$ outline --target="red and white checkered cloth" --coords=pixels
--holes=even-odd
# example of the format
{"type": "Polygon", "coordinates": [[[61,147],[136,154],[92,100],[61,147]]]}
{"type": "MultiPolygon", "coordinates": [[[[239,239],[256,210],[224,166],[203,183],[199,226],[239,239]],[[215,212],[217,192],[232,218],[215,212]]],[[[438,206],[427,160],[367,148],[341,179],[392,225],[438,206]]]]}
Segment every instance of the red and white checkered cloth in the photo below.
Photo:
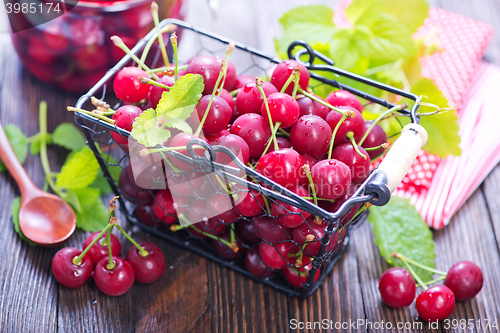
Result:
{"type": "MultiPolygon", "coordinates": [[[[500,126],[500,114],[497,110],[497,90],[500,85],[500,68],[480,61],[493,32],[492,28],[485,24],[441,9],[431,8],[423,26],[413,36],[418,38],[433,38],[429,42],[438,41],[441,51],[421,59],[422,75],[434,81],[449,101],[450,106],[458,107],[462,155],[458,157],[449,156],[445,160],[422,151],[395,194],[410,199],[430,227],[438,229],[448,224],[451,218],[489,173],[500,161],[500,137],[496,132],[500,126]]],[[[351,1],[345,0],[335,10],[334,23],[343,26],[349,26],[344,10],[351,1]]]]}

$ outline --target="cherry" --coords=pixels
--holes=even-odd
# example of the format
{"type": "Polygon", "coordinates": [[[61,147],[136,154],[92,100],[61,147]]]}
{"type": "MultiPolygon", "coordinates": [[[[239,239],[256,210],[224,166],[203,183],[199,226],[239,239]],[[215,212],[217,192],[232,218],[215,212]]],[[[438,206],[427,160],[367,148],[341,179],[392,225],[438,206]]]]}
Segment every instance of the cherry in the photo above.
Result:
{"type": "MultiPolygon", "coordinates": [[[[269,95],[267,99],[269,110],[270,115],[273,123],[281,123],[280,128],[287,128],[293,125],[297,120],[299,116],[299,106],[296,100],[289,95],[284,93],[277,92],[269,95]]],[[[269,124],[269,114],[268,116],[265,103],[262,103],[261,109],[261,113],[266,123],[269,124]]]]}
{"type": "MultiPolygon", "coordinates": [[[[261,93],[254,82],[245,85],[238,93],[236,99],[235,106],[237,111],[239,115],[243,115],[248,113],[252,113],[261,114],[261,108],[263,103],[263,99],[261,93]]],[[[267,82],[263,82],[262,87],[265,94],[266,98],[270,95],[278,92],[275,86],[267,82]]]]}
{"type": "Polygon", "coordinates": [[[207,201],[203,200],[197,200],[192,204],[188,213],[188,220],[191,222],[200,221],[192,225],[200,231],[198,231],[193,228],[186,229],[193,235],[197,237],[204,238],[208,237],[204,234],[209,234],[218,235],[227,228],[227,224],[221,222],[214,216],[214,211],[207,201]],[[201,231],[202,233],[198,232],[201,231]]]}
{"type": "Polygon", "coordinates": [[[52,50],[45,45],[43,40],[37,37],[32,37],[29,42],[29,46],[27,50],[28,56],[32,59],[36,60],[36,61],[45,65],[49,65],[57,59],[52,50]]]}
{"type": "Polygon", "coordinates": [[[271,276],[275,274],[276,272],[268,267],[263,261],[256,250],[252,249],[246,252],[245,259],[245,265],[248,271],[253,275],[258,278],[266,278],[271,276]]]}
{"type": "MultiPolygon", "coordinates": [[[[224,146],[228,148],[240,159],[242,163],[246,165],[249,161],[250,155],[250,150],[246,142],[240,137],[236,135],[232,134],[226,134],[228,135],[221,136],[218,140],[218,144],[224,146]]],[[[217,162],[228,165],[232,162],[229,156],[223,153],[218,153],[216,158],[217,162]]]]}
{"type": "MultiPolygon", "coordinates": [[[[134,121],[142,112],[142,111],[139,107],[131,105],[126,105],[117,109],[115,113],[113,114],[112,119],[115,120],[115,125],[120,128],[130,132],[132,130],[134,121]]],[[[127,138],[126,138],[119,133],[111,131],[111,136],[118,144],[122,145],[126,145],[128,142],[127,138]]]]}
{"type": "MultiPolygon", "coordinates": [[[[277,218],[280,225],[287,228],[295,228],[301,225],[311,214],[308,212],[294,206],[285,203],[280,201],[277,201],[272,204],[271,211],[272,215],[277,218]]],[[[304,188],[300,186],[296,185],[287,189],[301,197],[305,197],[309,196],[309,192],[304,188]]]]}
{"type": "Polygon", "coordinates": [[[169,189],[158,191],[155,195],[155,199],[153,205],[153,210],[156,218],[162,222],[167,224],[171,224],[177,221],[177,216],[176,218],[177,205],[175,204],[169,189]]]}
{"type": "MultiPolygon", "coordinates": [[[[108,244],[107,246],[106,239],[107,233],[105,233],[90,249],[87,254],[91,261],[94,266],[103,258],[109,256],[108,244]]],[[[122,247],[120,242],[118,238],[114,234],[110,234],[111,247],[112,255],[121,256],[122,247]]],[[[83,249],[87,248],[90,244],[100,233],[99,231],[93,233],[86,238],[83,244],[83,249]]]]}
{"type": "MultiPolygon", "coordinates": [[[[223,98],[216,95],[213,98],[212,104],[210,106],[207,117],[203,126],[203,132],[209,135],[214,135],[218,133],[227,128],[232,115],[232,110],[227,102],[223,98]]],[[[202,119],[206,111],[212,97],[211,95],[206,95],[201,98],[196,106],[196,110],[198,115],[200,119],[202,119]]]]}
{"type": "Polygon", "coordinates": [[[276,219],[270,217],[264,216],[257,219],[253,222],[253,229],[255,234],[261,239],[269,243],[273,243],[274,244],[290,240],[291,232],[290,228],[283,227],[278,223],[276,219]]]}
{"type": "Polygon", "coordinates": [[[240,217],[240,215],[233,206],[232,200],[230,198],[227,194],[215,194],[210,198],[209,202],[216,216],[212,217],[217,222],[221,222],[229,224],[236,222],[240,217]]]}
{"type": "Polygon", "coordinates": [[[476,296],[482,288],[483,284],[483,275],[481,269],[473,263],[468,261],[460,261],[453,265],[447,273],[444,283],[448,288],[452,290],[457,301],[468,301],[476,296]]]}
{"type": "Polygon", "coordinates": [[[106,268],[110,259],[106,257],[100,260],[96,266],[94,272],[94,279],[96,284],[100,291],[109,296],[119,296],[124,294],[129,290],[130,290],[134,282],[135,276],[135,271],[131,264],[126,260],[116,256],[112,256],[112,260],[116,266],[111,269],[106,268]]]}
{"type": "MultiPolygon", "coordinates": [[[[277,65],[274,70],[272,74],[270,82],[279,90],[281,90],[296,67],[300,65],[301,72],[300,70],[299,85],[304,91],[308,88],[309,82],[309,74],[305,66],[301,64],[294,60],[285,60],[277,65]]],[[[294,86],[293,81],[284,92],[291,95],[293,91],[294,86]]]]}
{"type": "Polygon", "coordinates": [[[308,155],[302,154],[301,155],[302,161],[302,165],[299,170],[299,174],[300,176],[298,185],[308,187],[309,183],[309,181],[303,169],[303,166],[307,164],[311,168],[318,162],[316,159],[308,155]]]}
{"type": "Polygon", "coordinates": [[[215,135],[210,135],[204,134],[205,138],[210,144],[217,143],[221,137],[226,135],[230,134],[229,130],[225,129],[215,135]]]}
{"type": "Polygon", "coordinates": [[[202,76],[204,83],[204,87],[203,94],[205,95],[212,94],[216,84],[216,82],[220,73],[220,66],[219,62],[216,58],[207,56],[196,56],[189,61],[186,69],[186,73],[194,74],[198,74],[202,76]]]}
{"type": "Polygon", "coordinates": [[[136,216],[139,221],[144,224],[152,227],[156,227],[159,224],[154,215],[154,210],[153,205],[139,205],[136,207],[135,214],[136,216]]]}
{"type": "MultiPolygon", "coordinates": [[[[299,288],[304,286],[308,279],[309,272],[312,268],[312,262],[310,258],[306,256],[302,256],[302,264],[300,268],[292,267],[288,265],[282,269],[285,277],[292,286],[299,288]]],[[[320,275],[320,269],[317,270],[314,277],[314,281],[317,281],[320,275]]]]}
{"type": "Polygon", "coordinates": [[[281,269],[289,263],[293,264],[296,260],[296,255],[301,251],[299,247],[291,242],[289,241],[274,245],[270,245],[266,243],[260,243],[258,248],[259,254],[265,264],[269,267],[275,269],[281,269]]]}
{"type": "Polygon", "coordinates": [[[75,265],[72,260],[83,252],[77,248],[67,247],[67,248],[63,248],[56,253],[52,261],[52,271],[57,281],[67,288],[78,288],[84,285],[89,278],[91,277],[93,268],[92,262],[89,256],[85,255],[82,260],[80,265],[75,265]]]}
{"type": "Polygon", "coordinates": [[[422,319],[431,322],[445,319],[451,315],[455,306],[455,297],[452,291],[446,285],[435,285],[422,292],[417,298],[416,303],[416,308],[419,315],[422,319]]]}
{"type": "Polygon", "coordinates": [[[302,160],[299,154],[295,150],[288,148],[284,148],[266,154],[259,159],[256,167],[256,171],[273,181],[284,187],[292,186],[297,184],[300,176],[299,169],[302,165],[302,160]]]}
{"type": "MultiPolygon", "coordinates": [[[[365,132],[365,125],[363,117],[359,111],[349,107],[341,107],[341,109],[353,111],[355,114],[355,118],[346,118],[339,127],[336,133],[334,141],[334,146],[337,146],[343,143],[349,143],[352,141],[347,137],[347,133],[352,132],[355,142],[359,142],[363,136],[365,132]]],[[[342,117],[340,113],[334,110],[326,116],[326,121],[329,125],[333,131],[342,117]]]]}
{"type": "MultiPolygon", "coordinates": [[[[148,97],[148,102],[150,103],[150,107],[152,108],[156,108],[162,96],[163,92],[169,91],[166,89],[158,86],[152,85],[148,97]]],[[[175,77],[170,77],[165,75],[156,80],[160,83],[166,86],[172,87],[174,85],[175,81],[175,77]]]]}
{"type": "Polygon", "coordinates": [[[242,241],[248,244],[254,244],[258,243],[262,240],[261,239],[256,232],[256,229],[255,229],[252,221],[248,220],[241,220],[243,221],[239,221],[236,225],[236,231],[242,241]]]}
{"type": "Polygon", "coordinates": [[[265,203],[262,194],[258,192],[253,190],[249,190],[244,196],[242,200],[237,203],[236,208],[241,215],[247,217],[252,217],[264,211],[265,203]]]}
{"type": "MultiPolygon", "coordinates": [[[[283,137],[277,137],[276,139],[278,147],[278,151],[279,149],[288,148],[292,148],[292,146],[289,140],[283,137]]],[[[274,144],[271,144],[268,149],[268,152],[271,152],[275,150],[274,148],[274,144]]]]}
{"type": "Polygon", "coordinates": [[[153,201],[153,198],[151,194],[148,190],[141,190],[132,179],[133,176],[128,174],[127,169],[124,169],[119,176],[118,185],[121,193],[126,200],[143,205],[147,205],[153,201]]]}
{"type": "Polygon", "coordinates": [[[203,172],[195,171],[187,171],[185,172],[171,175],[168,179],[168,187],[172,194],[179,196],[196,198],[197,197],[208,197],[218,190],[214,185],[220,185],[212,173],[210,176],[203,172]]]}
{"type": "Polygon", "coordinates": [[[330,110],[328,107],[308,97],[302,97],[297,100],[299,107],[300,112],[299,117],[301,117],[305,115],[314,115],[318,116],[323,119],[325,119],[330,110]]]}
{"type": "Polygon", "coordinates": [[[140,69],[136,67],[125,67],[117,73],[113,82],[113,88],[116,95],[121,100],[125,103],[132,104],[140,102],[148,96],[151,86],[147,84],[146,85],[142,84],[139,80],[140,77],[150,77],[145,71],[140,69]]]}
{"type": "MultiPolygon", "coordinates": [[[[231,61],[227,61],[229,62],[226,62],[227,66],[226,75],[223,88],[229,91],[233,91],[236,80],[236,69],[234,65],[231,61]]],[[[219,69],[222,64],[222,60],[226,60],[218,56],[217,56],[215,57],[219,66],[219,69]]]]}
{"type": "Polygon", "coordinates": [[[106,69],[109,67],[109,59],[106,55],[108,51],[105,45],[91,45],[73,52],[71,56],[74,60],[76,69],[82,72],[91,72],[106,69]]]}
{"type": "Polygon", "coordinates": [[[398,267],[394,267],[385,271],[379,279],[379,291],[384,302],[389,306],[395,308],[402,308],[410,305],[415,298],[416,290],[415,281],[409,272],[405,269],[398,267]]]}
{"type": "Polygon", "coordinates": [[[326,97],[326,101],[333,106],[337,107],[346,106],[351,107],[357,110],[361,113],[363,112],[363,106],[357,97],[353,94],[345,90],[338,90],[331,93],[326,97]]]}
{"type": "Polygon", "coordinates": [[[316,255],[321,245],[321,239],[324,237],[327,224],[322,222],[322,220],[320,224],[314,223],[312,219],[308,219],[308,223],[304,223],[299,226],[293,230],[293,237],[294,241],[300,245],[307,243],[304,249],[305,254],[312,257],[316,255]],[[309,240],[307,239],[309,235],[314,236],[313,240],[309,240]]]}
{"type": "Polygon", "coordinates": [[[306,115],[299,118],[299,119],[292,127],[290,134],[290,140],[293,147],[301,154],[306,154],[317,158],[327,153],[329,148],[332,134],[332,131],[327,122],[318,116],[314,115],[306,115]]]}
{"type": "Polygon", "coordinates": [[[69,46],[69,39],[65,35],[63,31],[63,25],[58,23],[50,22],[45,25],[42,36],[44,42],[49,48],[55,52],[59,53],[63,53],[69,46]]]}
{"type": "MultiPolygon", "coordinates": [[[[319,206],[329,212],[335,213],[343,204],[346,200],[350,198],[355,191],[350,190],[354,187],[352,183],[346,195],[342,197],[337,199],[333,202],[329,201],[323,201],[323,200],[319,202],[319,206]]],[[[345,225],[349,221],[350,221],[357,212],[361,206],[361,203],[353,206],[350,210],[339,219],[341,225],[345,225]]]]}
{"type": "Polygon", "coordinates": [[[162,252],[158,246],[149,242],[140,242],[139,245],[149,253],[145,256],[142,256],[139,250],[136,246],[131,246],[127,252],[126,259],[134,269],[135,273],[135,282],[146,284],[151,283],[159,279],[165,270],[166,264],[165,258],[162,252]]]}
{"type": "Polygon", "coordinates": [[[233,89],[238,89],[242,88],[247,84],[255,82],[255,77],[253,76],[243,74],[238,76],[237,75],[233,89]]]}
{"type": "Polygon", "coordinates": [[[315,189],[318,197],[326,199],[338,199],[345,195],[348,191],[351,184],[351,171],[347,165],[335,159],[330,159],[328,160],[323,160],[314,165],[311,169],[311,174],[315,189]]]}
{"type": "Polygon", "coordinates": [[[333,150],[332,154],[332,158],[342,162],[346,164],[350,168],[351,172],[351,177],[352,183],[356,184],[361,183],[366,180],[370,173],[370,159],[368,154],[362,147],[358,147],[359,151],[367,158],[364,159],[360,156],[351,143],[346,143],[338,146],[333,150]]]}
{"type": "MultiPolygon", "coordinates": [[[[191,139],[197,138],[202,140],[208,143],[206,139],[202,137],[197,137],[191,134],[185,133],[180,133],[171,138],[169,143],[169,147],[186,147],[188,143],[191,139]]],[[[170,158],[172,164],[177,167],[184,170],[192,170],[193,166],[173,157],[170,158]]],[[[198,156],[203,157],[206,149],[193,149],[198,156]]],[[[191,158],[186,149],[180,149],[176,151],[178,152],[190,158],[191,158]]],[[[192,147],[199,147],[197,144],[192,147]]]]}
{"type": "MultiPolygon", "coordinates": [[[[230,107],[232,112],[234,112],[235,106],[234,98],[233,97],[226,89],[222,89],[220,96],[221,97],[227,102],[230,107]]],[[[218,91],[219,93],[219,90],[218,91]]]]}
{"type": "MultiPolygon", "coordinates": [[[[384,130],[379,124],[375,124],[373,128],[368,134],[362,144],[362,148],[370,148],[379,146],[384,143],[387,143],[387,136],[384,130]]],[[[374,159],[381,155],[386,149],[381,148],[379,149],[366,152],[370,155],[370,159],[374,159]]],[[[365,132],[372,125],[372,121],[365,121],[365,132]]]]}
{"type": "MultiPolygon", "coordinates": [[[[240,241],[235,237],[236,246],[238,250],[235,252],[225,244],[219,240],[213,239],[211,241],[214,251],[224,258],[232,260],[232,259],[236,259],[243,255],[246,249],[240,241]]],[[[219,238],[224,240],[230,243],[230,235],[227,229],[218,235],[219,238]]]]}
{"type": "Polygon", "coordinates": [[[271,137],[271,131],[269,126],[265,122],[262,116],[257,114],[244,114],[237,118],[232,125],[230,131],[233,134],[240,136],[248,145],[250,152],[250,158],[260,158],[265,149],[267,143],[271,137]]]}

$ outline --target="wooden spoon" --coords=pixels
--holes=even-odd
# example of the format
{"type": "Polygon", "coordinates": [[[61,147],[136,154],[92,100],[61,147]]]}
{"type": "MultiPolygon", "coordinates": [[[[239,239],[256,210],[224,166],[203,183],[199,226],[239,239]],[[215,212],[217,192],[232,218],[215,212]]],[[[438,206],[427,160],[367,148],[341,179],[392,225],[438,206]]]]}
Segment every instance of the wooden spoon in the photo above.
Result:
{"type": "Polygon", "coordinates": [[[74,212],[70,206],[58,196],[44,192],[35,186],[18,160],[9,142],[1,123],[0,124],[0,157],[8,170],[18,185],[21,195],[21,204],[19,216],[19,223],[22,231],[26,237],[39,245],[49,247],[56,246],[66,241],[73,233],[76,227],[76,217],[74,212]]]}

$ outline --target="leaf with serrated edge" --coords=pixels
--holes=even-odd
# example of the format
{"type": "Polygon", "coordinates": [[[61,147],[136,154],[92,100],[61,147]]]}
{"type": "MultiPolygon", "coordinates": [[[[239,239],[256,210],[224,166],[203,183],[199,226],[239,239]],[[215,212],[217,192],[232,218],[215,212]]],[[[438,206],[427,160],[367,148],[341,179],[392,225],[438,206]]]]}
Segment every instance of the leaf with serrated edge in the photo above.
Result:
{"type": "Polygon", "coordinates": [[[74,192],[68,189],[65,194],[64,200],[72,207],[76,214],[81,212],[81,206],[77,197],[74,192]]]}
{"type": "Polygon", "coordinates": [[[78,127],[70,123],[63,123],[57,126],[52,135],[52,142],[69,150],[79,150],[86,146],[86,142],[85,138],[78,127]]]}
{"type": "Polygon", "coordinates": [[[152,147],[163,143],[168,140],[171,134],[169,130],[159,127],[158,120],[154,109],[148,109],[135,119],[131,133],[132,137],[140,143],[148,147],[152,147]]]}
{"type": "Polygon", "coordinates": [[[192,129],[188,123],[184,121],[177,119],[169,119],[171,120],[166,120],[164,123],[166,127],[173,128],[183,131],[185,133],[192,134],[192,129]]]}
{"type": "Polygon", "coordinates": [[[81,206],[81,213],[77,213],[76,216],[77,220],[76,225],[85,231],[90,232],[100,231],[109,223],[107,209],[102,202],[100,198],[100,193],[99,189],[89,188],[82,189],[74,190],[75,195],[77,196],[81,206]]]}
{"type": "Polygon", "coordinates": [[[354,0],[348,6],[345,11],[346,16],[352,24],[357,24],[366,25],[368,26],[372,24],[380,13],[382,8],[382,0],[354,0]]]}
{"type": "MultiPolygon", "coordinates": [[[[4,125],[4,130],[14,152],[18,159],[21,164],[24,164],[27,156],[27,149],[26,138],[24,134],[16,125],[12,124],[4,125]]],[[[0,172],[7,170],[4,164],[0,159],[0,172]]]]}
{"type": "Polygon", "coordinates": [[[12,220],[13,222],[15,231],[16,231],[21,239],[28,242],[31,246],[37,246],[37,244],[28,239],[23,233],[20,227],[19,222],[19,213],[20,209],[21,199],[20,197],[16,197],[13,201],[11,207],[12,220]]]}
{"type": "Polygon", "coordinates": [[[91,184],[95,179],[99,170],[100,170],[99,165],[92,151],[89,147],[84,147],[82,150],[75,153],[72,158],[66,161],[56,179],[56,186],[66,189],[72,189],[72,190],[85,188],[91,184]]]}
{"type": "MultiPolygon", "coordinates": [[[[392,253],[397,252],[401,253],[407,257],[429,267],[434,268],[434,261],[435,257],[433,235],[429,228],[413,205],[410,204],[409,200],[393,196],[388,204],[384,206],[374,206],[370,207],[370,213],[367,220],[373,225],[373,231],[375,235],[375,240],[381,256],[389,263],[396,266],[404,267],[401,261],[391,257],[392,253]]],[[[415,271],[423,281],[427,281],[432,280],[432,273],[413,266],[415,271]]]]}
{"type": "Polygon", "coordinates": [[[180,78],[171,88],[168,92],[163,92],[162,96],[155,111],[157,115],[162,115],[166,118],[171,119],[177,119],[184,120],[188,118],[194,109],[194,107],[202,96],[202,94],[204,87],[202,76],[197,74],[186,74],[180,78]]]}

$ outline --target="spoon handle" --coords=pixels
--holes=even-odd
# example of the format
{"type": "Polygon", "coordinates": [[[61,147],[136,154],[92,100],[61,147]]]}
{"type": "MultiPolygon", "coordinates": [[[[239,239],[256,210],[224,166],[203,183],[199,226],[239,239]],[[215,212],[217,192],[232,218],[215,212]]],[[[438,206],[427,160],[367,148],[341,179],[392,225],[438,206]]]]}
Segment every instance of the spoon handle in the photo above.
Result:
{"type": "Polygon", "coordinates": [[[20,163],[12,148],[4,130],[3,126],[0,121],[0,158],[5,165],[11,175],[17,183],[21,193],[21,196],[29,195],[29,190],[35,188],[35,186],[29,177],[20,163]]]}

